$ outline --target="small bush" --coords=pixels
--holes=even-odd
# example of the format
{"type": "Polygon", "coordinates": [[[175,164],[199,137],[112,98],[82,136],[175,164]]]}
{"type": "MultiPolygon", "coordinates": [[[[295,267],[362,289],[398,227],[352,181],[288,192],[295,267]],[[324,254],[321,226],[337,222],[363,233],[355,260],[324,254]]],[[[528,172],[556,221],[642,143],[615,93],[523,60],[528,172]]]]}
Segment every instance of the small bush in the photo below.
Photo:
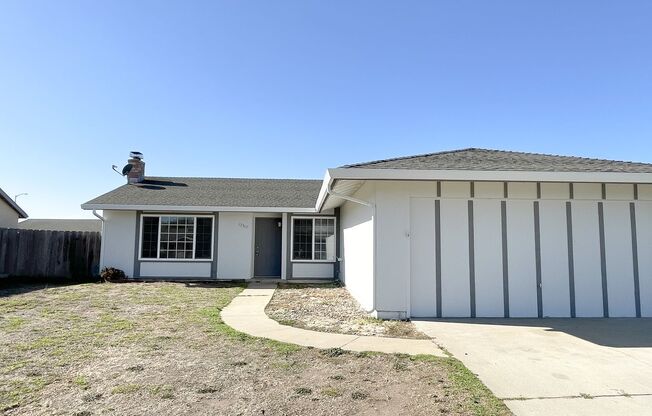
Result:
{"type": "Polygon", "coordinates": [[[112,267],[104,267],[101,272],[100,275],[103,280],[107,282],[116,282],[124,280],[127,277],[123,270],[112,267]]]}

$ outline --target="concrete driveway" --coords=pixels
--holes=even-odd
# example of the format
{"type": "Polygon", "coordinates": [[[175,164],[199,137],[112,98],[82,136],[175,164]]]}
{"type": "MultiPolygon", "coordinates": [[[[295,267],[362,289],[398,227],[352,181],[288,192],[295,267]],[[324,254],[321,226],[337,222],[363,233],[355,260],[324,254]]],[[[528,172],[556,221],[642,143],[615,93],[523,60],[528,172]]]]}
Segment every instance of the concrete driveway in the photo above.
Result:
{"type": "Polygon", "coordinates": [[[624,319],[477,319],[414,321],[418,328],[433,338],[438,344],[460,360],[486,384],[516,415],[652,415],[652,319],[624,319]]]}

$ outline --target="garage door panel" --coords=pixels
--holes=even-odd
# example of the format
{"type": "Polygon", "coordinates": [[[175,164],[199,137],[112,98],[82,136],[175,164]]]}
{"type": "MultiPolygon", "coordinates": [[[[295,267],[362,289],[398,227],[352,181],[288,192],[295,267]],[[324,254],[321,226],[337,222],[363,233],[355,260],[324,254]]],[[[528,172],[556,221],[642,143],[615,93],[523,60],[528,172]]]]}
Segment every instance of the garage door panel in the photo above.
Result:
{"type": "Polygon", "coordinates": [[[502,246],[501,211],[501,202],[497,200],[474,200],[474,246],[476,298],[476,317],[504,317],[503,287],[502,246]]]}
{"type": "Polygon", "coordinates": [[[636,214],[636,224],[638,256],[641,311],[642,316],[647,317],[652,317],[652,202],[644,201],[640,201],[635,204],[636,214]]]}
{"type": "Polygon", "coordinates": [[[635,302],[631,224],[629,202],[604,202],[605,256],[606,263],[609,313],[609,317],[632,317],[636,316],[635,302]]]}
{"type": "Polygon", "coordinates": [[[509,284],[509,301],[510,317],[537,317],[537,310],[536,264],[535,253],[534,218],[533,201],[507,201],[507,233],[509,284]]]}
{"type": "Polygon", "coordinates": [[[603,317],[602,283],[599,227],[597,201],[572,201],[572,211],[573,243],[575,293],[576,317],[603,317]]]}
{"type": "Polygon", "coordinates": [[[411,316],[416,317],[436,317],[436,281],[435,258],[435,200],[431,198],[411,198],[410,207],[410,279],[410,290],[411,296],[410,300],[411,316]]]}
{"type": "Polygon", "coordinates": [[[441,264],[442,316],[447,317],[470,317],[469,252],[468,231],[468,200],[441,200],[441,264]]]}
{"type": "Polygon", "coordinates": [[[566,207],[566,201],[540,201],[540,235],[541,267],[543,317],[570,317],[570,294],[568,260],[568,241],[566,207]]]}

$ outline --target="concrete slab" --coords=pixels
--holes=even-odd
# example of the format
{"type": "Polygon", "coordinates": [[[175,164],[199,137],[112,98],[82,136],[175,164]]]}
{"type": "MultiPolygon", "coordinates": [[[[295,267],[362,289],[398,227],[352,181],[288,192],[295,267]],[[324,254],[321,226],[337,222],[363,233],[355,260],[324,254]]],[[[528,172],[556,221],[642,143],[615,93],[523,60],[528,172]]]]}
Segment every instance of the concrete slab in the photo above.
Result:
{"type": "MultiPolygon", "coordinates": [[[[462,362],[484,382],[501,399],[527,398],[537,400],[506,400],[507,405],[517,414],[585,414],[638,414],[612,410],[621,403],[633,412],[652,394],[652,319],[520,319],[415,321],[416,326],[462,362]],[[600,397],[592,401],[581,397],[600,397]]],[[[652,414],[649,406],[646,414],[652,414]]]]}
{"type": "Polygon", "coordinates": [[[253,336],[267,338],[283,342],[318,348],[340,348],[351,351],[369,351],[391,353],[403,353],[412,355],[425,354],[445,356],[442,350],[429,340],[419,340],[327,333],[308,330],[282,325],[268,317],[265,313],[265,308],[271,299],[276,285],[265,282],[266,283],[252,283],[226,307],[221,311],[221,318],[228,325],[237,330],[253,336]]]}

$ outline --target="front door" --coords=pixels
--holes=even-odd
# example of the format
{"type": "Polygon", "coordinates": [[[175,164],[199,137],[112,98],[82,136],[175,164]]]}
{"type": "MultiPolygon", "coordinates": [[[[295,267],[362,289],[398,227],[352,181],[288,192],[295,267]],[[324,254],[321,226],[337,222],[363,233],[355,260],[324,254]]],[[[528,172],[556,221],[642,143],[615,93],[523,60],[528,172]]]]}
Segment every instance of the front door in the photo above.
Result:
{"type": "Polygon", "coordinates": [[[281,277],[281,266],[282,222],[280,218],[255,218],[255,225],[254,277],[281,277]]]}

